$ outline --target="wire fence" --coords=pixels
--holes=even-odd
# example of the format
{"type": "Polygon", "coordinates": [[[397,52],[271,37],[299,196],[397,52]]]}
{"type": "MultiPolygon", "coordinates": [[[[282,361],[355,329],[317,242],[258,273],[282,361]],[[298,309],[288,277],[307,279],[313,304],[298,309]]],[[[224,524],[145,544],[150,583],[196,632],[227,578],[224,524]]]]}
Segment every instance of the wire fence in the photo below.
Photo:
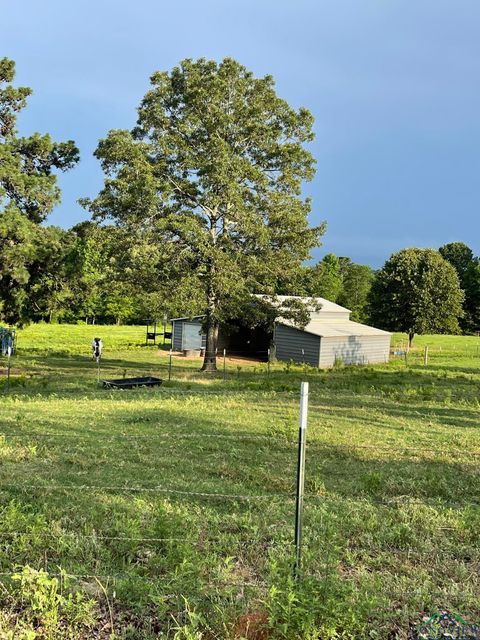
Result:
{"type": "Polygon", "coordinates": [[[160,351],[165,358],[155,363],[152,369],[152,363],[137,363],[133,366],[126,364],[125,368],[111,363],[106,359],[102,361],[99,368],[101,373],[100,382],[112,373],[117,377],[131,377],[147,370],[152,371],[153,369],[167,381],[178,380],[187,380],[192,381],[208,379],[228,381],[250,378],[265,379],[290,372],[302,373],[313,372],[313,367],[306,361],[304,356],[299,356],[298,362],[276,362],[269,350],[230,350],[226,352],[219,350],[216,355],[216,367],[203,370],[202,366],[203,354],[199,349],[196,356],[192,355],[193,351],[188,349],[188,355],[171,349],[164,349],[160,351]]]}
{"type": "MultiPolygon", "coordinates": [[[[0,541],[9,539],[34,540],[49,538],[55,541],[62,537],[71,537],[73,541],[79,540],[103,543],[134,543],[138,545],[184,545],[224,549],[229,556],[240,548],[255,548],[262,554],[273,551],[282,554],[294,562],[293,517],[294,492],[264,490],[256,493],[196,490],[186,487],[157,484],[153,485],[111,483],[59,483],[57,478],[40,474],[35,482],[6,482],[4,477],[0,485],[0,493],[23,492],[46,496],[53,492],[82,494],[86,492],[109,494],[160,495],[187,501],[234,502],[258,505],[260,509],[277,502],[288,507],[292,515],[291,540],[284,539],[289,526],[286,522],[270,524],[281,526],[281,534],[275,539],[275,530],[267,529],[268,539],[243,539],[244,533],[235,531],[221,537],[203,538],[192,536],[156,536],[116,535],[78,530],[34,531],[15,529],[0,532],[0,541]]],[[[233,441],[237,444],[265,443],[271,447],[285,448],[293,460],[296,456],[297,442],[280,438],[273,433],[257,434],[242,433],[169,431],[152,434],[121,433],[107,434],[91,430],[80,433],[44,431],[40,432],[19,430],[18,426],[10,432],[5,428],[0,434],[0,441],[61,440],[72,448],[85,441],[132,444],[143,443],[151,447],[159,447],[165,442],[180,443],[195,440],[216,441],[220,444],[233,441]]],[[[307,552],[322,554],[326,551],[321,531],[308,531],[308,510],[321,508],[324,512],[337,513],[343,510],[371,507],[390,510],[408,506],[421,506],[441,511],[447,509],[480,509],[480,502],[467,496],[460,500],[454,500],[442,495],[390,495],[380,496],[367,494],[344,495],[339,487],[335,495],[330,495],[322,488],[318,491],[305,491],[306,535],[302,545],[307,552]]],[[[480,562],[476,555],[470,559],[452,549],[448,550],[391,547],[375,543],[369,546],[356,545],[346,539],[332,559],[315,560],[315,572],[306,566],[301,578],[322,582],[345,568],[345,559],[348,554],[376,557],[384,553],[400,559],[404,557],[420,561],[427,559],[462,563],[477,571],[480,562]]],[[[442,460],[445,455],[479,459],[480,452],[450,447],[344,443],[319,438],[316,430],[312,430],[313,439],[307,442],[307,455],[365,452],[400,458],[429,455],[442,460]]],[[[81,581],[100,580],[105,582],[134,581],[158,583],[165,586],[164,597],[179,597],[179,587],[177,576],[156,574],[150,569],[134,565],[130,571],[102,571],[100,557],[95,571],[59,571],[46,560],[43,566],[37,564],[38,570],[47,570],[50,577],[81,581]]],[[[240,579],[214,580],[207,576],[197,588],[201,593],[219,589],[264,590],[270,586],[268,579],[259,576],[251,580],[240,579]]],[[[411,599],[416,594],[400,590],[380,589],[378,598],[411,599]]],[[[445,598],[448,590],[438,590],[431,585],[424,588],[428,593],[420,593],[416,599],[445,598]]],[[[329,478],[348,478],[348,467],[325,470],[329,478]]],[[[18,572],[13,565],[10,571],[0,571],[0,577],[10,580],[18,572]]],[[[68,470],[67,477],[76,473],[83,475],[86,471],[68,470]]],[[[102,461],[112,470],[115,466],[115,461],[102,461]]],[[[450,596],[453,600],[462,596],[454,590],[450,596]]],[[[437,529],[449,530],[446,526],[437,529]]]]}
{"type": "MultiPolygon", "coordinates": [[[[337,375],[331,375],[330,370],[314,368],[306,362],[282,362],[270,363],[252,359],[250,354],[227,357],[224,362],[221,355],[217,358],[217,371],[201,371],[201,358],[187,358],[175,351],[169,356],[168,351],[154,363],[149,360],[134,362],[103,359],[99,366],[87,359],[75,363],[79,368],[91,370],[90,382],[79,385],[73,370],[63,372],[69,382],[60,389],[50,375],[39,377],[24,371],[12,369],[13,374],[7,386],[6,376],[0,376],[0,391],[5,397],[51,391],[65,395],[78,391],[79,387],[107,387],[101,392],[113,398],[120,390],[111,387],[108,381],[144,377],[155,377],[162,381],[162,386],[143,386],[144,391],[154,396],[160,388],[162,396],[180,397],[194,392],[206,397],[237,395],[242,389],[246,392],[275,393],[278,398],[291,399],[299,381],[303,379],[319,385],[318,389],[325,393],[333,390],[354,396],[370,388],[377,394],[376,402],[385,402],[394,398],[400,401],[407,399],[392,375],[392,370],[401,375],[402,368],[395,367],[387,374],[380,369],[375,371],[375,375],[381,378],[372,386],[368,378],[362,379],[362,366],[338,367],[337,375]],[[207,379],[214,384],[204,384],[207,379]]],[[[425,401],[436,400],[448,402],[454,399],[478,407],[479,401],[475,386],[477,373],[472,369],[466,372],[460,369],[459,374],[462,378],[462,386],[453,393],[449,380],[437,375],[434,379],[416,380],[407,391],[410,395],[425,401]],[[464,394],[466,382],[466,375],[469,379],[468,397],[464,394]]],[[[407,364],[424,366],[423,355],[411,352],[407,364]]],[[[439,365],[444,374],[450,368],[442,359],[439,365]]],[[[24,356],[16,356],[15,360],[21,362],[24,356]]],[[[436,352],[430,351],[431,356],[436,357],[436,352]]]]}
{"type": "MultiPolygon", "coordinates": [[[[406,495],[359,486],[354,490],[342,487],[344,480],[354,484],[350,465],[342,463],[348,457],[370,464],[374,454],[381,460],[391,458],[406,464],[427,458],[467,466],[475,478],[480,451],[426,441],[422,444],[332,442],[331,433],[319,427],[309,429],[306,455],[335,460],[341,454],[341,463],[323,468],[316,478],[330,481],[330,487],[312,485],[304,494],[305,528],[303,544],[306,558],[301,580],[314,582],[321,593],[328,592],[330,580],[339,576],[351,581],[353,591],[363,588],[356,573],[358,566],[371,580],[371,597],[399,608],[409,603],[420,611],[431,605],[470,605],[474,592],[480,592],[478,581],[480,562],[475,540],[466,543],[468,526],[477,521],[480,503],[470,489],[462,496],[431,484],[423,495],[422,488],[406,490],[406,495]],[[447,517],[431,524],[428,539],[396,546],[389,545],[366,535],[361,540],[328,538],[325,523],[330,518],[350,517],[354,521],[363,516],[367,520],[372,512],[380,519],[410,509],[421,531],[426,509],[441,514],[453,511],[461,514],[461,523],[450,526],[447,517]],[[388,556],[390,572],[399,579],[396,588],[383,584],[378,558],[388,556]],[[414,564],[422,564],[424,584],[414,582],[410,588],[403,586],[414,564]],[[445,534],[450,543],[442,547],[434,546],[436,536],[445,534]]],[[[293,516],[295,496],[293,492],[268,490],[268,485],[245,492],[204,490],[185,486],[181,481],[145,484],[146,467],[138,467],[139,481],[122,482],[81,482],[90,469],[76,470],[74,457],[70,466],[62,471],[64,483],[47,473],[50,467],[39,465],[35,481],[5,481],[11,467],[0,465],[0,492],[6,499],[21,500],[16,493],[28,494],[33,501],[48,501],[53,494],[65,494],[74,506],[73,496],[84,498],[83,510],[91,494],[149,499],[158,496],[186,505],[212,505],[217,518],[223,515],[217,506],[228,503],[237,511],[253,517],[278,503],[284,509],[274,514],[287,519],[261,526],[256,533],[240,530],[209,538],[202,535],[116,535],[108,522],[95,524],[99,530],[89,531],[87,521],[76,527],[71,514],[53,530],[30,531],[17,528],[0,532],[0,548],[5,550],[0,577],[9,582],[22,568],[15,564],[16,550],[32,548],[31,565],[55,578],[82,582],[101,581],[109,585],[121,582],[157,585],[163,598],[178,600],[185,585],[182,576],[161,574],[156,568],[119,553],[107,564],[101,554],[104,544],[113,549],[126,545],[160,554],[165,546],[195,549],[202,554],[210,547],[217,550],[217,556],[242,556],[251,550],[255,558],[282,557],[288,574],[294,562],[293,516]],[[58,541],[67,539],[69,549],[81,543],[92,547],[83,564],[71,561],[67,553],[49,553],[58,541]],[[44,560],[32,549],[40,549],[46,539],[44,560]],[[69,570],[60,569],[63,560],[69,570]]],[[[106,434],[93,429],[80,432],[22,430],[17,423],[10,432],[4,425],[0,437],[0,443],[45,442],[47,448],[60,441],[64,449],[74,450],[78,443],[102,442],[111,448],[111,459],[98,459],[92,454],[88,465],[102,464],[113,470],[120,466],[118,456],[121,447],[150,447],[153,451],[167,443],[189,452],[185,443],[202,442],[203,452],[215,443],[224,448],[228,460],[228,443],[257,447],[256,455],[263,456],[263,444],[273,450],[283,450],[294,461],[298,442],[282,433],[210,433],[175,430],[145,434],[127,432],[106,434]]],[[[274,368],[264,361],[253,362],[251,353],[231,354],[223,360],[219,354],[218,370],[207,374],[212,379],[228,383],[213,389],[196,388],[196,392],[220,400],[230,393],[229,381],[242,380],[249,384],[266,383],[261,388],[267,390],[276,376],[293,384],[300,377],[315,380],[325,373],[312,370],[306,362],[277,364],[274,368]]],[[[202,575],[195,589],[206,598],[223,590],[228,598],[234,590],[243,598],[266,592],[273,584],[268,572],[260,567],[251,577],[202,575]]],[[[194,382],[205,379],[206,373],[198,371],[201,360],[171,353],[155,366],[155,373],[165,380],[194,382]]],[[[123,367],[107,360],[92,368],[92,378],[126,377],[152,371],[151,363],[123,367]]],[[[293,393],[286,388],[275,387],[275,411],[291,417],[293,393]]],[[[165,400],[193,393],[190,389],[172,386],[161,389],[165,400]]],[[[423,349],[408,353],[406,364],[428,366],[423,349]]],[[[428,355],[435,362],[448,358],[447,352],[430,347],[428,355]]],[[[314,409],[334,413],[335,409],[316,402],[314,409]]],[[[127,460],[131,465],[142,465],[141,457],[127,460]]],[[[457,350],[456,356],[473,355],[457,350]]],[[[402,469],[398,465],[395,470],[401,477],[402,469]]],[[[208,520],[202,525],[208,530],[208,520]]]]}
{"type": "MultiPolygon", "coordinates": [[[[251,434],[239,432],[234,434],[191,432],[164,432],[156,434],[103,434],[91,430],[85,431],[81,433],[61,432],[44,433],[40,432],[0,432],[0,439],[12,438],[16,440],[49,439],[68,439],[89,440],[113,442],[132,441],[148,442],[153,441],[157,443],[164,441],[189,439],[203,439],[216,441],[229,440],[239,443],[243,441],[265,441],[275,447],[297,447],[298,443],[292,439],[288,440],[283,434],[272,432],[264,434],[251,434]]],[[[442,457],[446,454],[450,456],[463,456],[467,458],[480,458],[480,451],[451,447],[446,444],[442,446],[422,446],[414,447],[407,445],[376,445],[352,443],[334,442],[316,439],[307,443],[307,448],[313,450],[317,448],[329,450],[334,453],[338,450],[351,451],[356,450],[391,454],[391,455],[426,454],[442,457]]]]}
{"type": "MultiPolygon", "coordinates": [[[[243,494],[193,491],[155,486],[131,486],[119,485],[115,486],[103,485],[73,484],[53,484],[3,483],[0,488],[0,492],[8,490],[20,491],[63,492],[71,492],[80,493],[86,491],[91,492],[114,493],[133,493],[162,494],[183,497],[252,502],[277,499],[291,502],[295,501],[295,493],[287,493],[243,494]]],[[[442,509],[457,509],[480,508],[480,501],[465,500],[461,501],[453,501],[440,496],[422,496],[394,495],[381,498],[363,493],[357,495],[348,497],[340,495],[333,500],[334,504],[340,499],[353,503],[390,508],[396,506],[417,505],[442,509]]],[[[332,499],[324,495],[306,492],[303,497],[312,502],[312,506],[317,506],[319,502],[325,505],[331,503],[332,499]]],[[[328,474],[337,476],[345,474],[328,474]]]]}
{"type": "Polygon", "coordinates": [[[11,489],[25,491],[35,490],[46,491],[73,491],[77,492],[88,491],[98,492],[137,493],[153,493],[206,498],[210,499],[254,501],[259,500],[270,500],[275,498],[288,499],[294,499],[294,494],[276,493],[270,493],[254,495],[248,494],[240,494],[218,493],[194,491],[182,490],[157,486],[150,487],[144,486],[126,486],[122,485],[114,486],[106,486],[81,484],[71,485],[65,484],[61,485],[57,484],[21,484],[23,483],[12,484],[4,483],[0,489],[11,489]]]}

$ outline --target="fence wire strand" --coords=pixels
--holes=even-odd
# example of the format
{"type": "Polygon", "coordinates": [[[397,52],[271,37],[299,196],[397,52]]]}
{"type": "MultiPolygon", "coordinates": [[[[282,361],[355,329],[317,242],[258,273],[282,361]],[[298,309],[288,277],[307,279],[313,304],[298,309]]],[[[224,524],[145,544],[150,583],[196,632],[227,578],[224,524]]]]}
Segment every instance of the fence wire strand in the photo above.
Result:
{"type": "MultiPolygon", "coordinates": [[[[295,493],[247,494],[240,494],[218,493],[181,490],[157,486],[151,487],[128,486],[78,485],[8,484],[0,485],[0,492],[6,489],[26,491],[67,491],[82,492],[80,491],[131,493],[155,493],[168,495],[187,496],[211,499],[254,501],[277,499],[295,501],[295,493]]],[[[414,505],[432,508],[450,509],[480,508],[480,502],[468,501],[461,502],[446,500],[440,497],[427,496],[414,498],[403,495],[393,496],[389,498],[381,499],[370,496],[359,496],[347,498],[348,502],[366,506],[372,505],[382,507],[394,507],[409,505],[414,505]]],[[[305,493],[305,506],[309,507],[309,501],[328,503],[334,502],[338,505],[338,497],[326,496],[309,493],[305,493]]]]}
{"type": "Polygon", "coordinates": [[[186,543],[196,545],[222,545],[233,544],[236,546],[257,546],[261,547],[272,546],[283,546],[288,547],[293,545],[293,541],[259,540],[222,539],[218,538],[212,539],[198,539],[183,537],[145,537],[123,536],[110,536],[98,534],[84,534],[73,531],[60,531],[56,532],[48,531],[10,531],[0,532],[0,538],[19,537],[32,538],[42,538],[46,537],[58,539],[63,536],[82,540],[103,541],[155,543],[186,543]]]}
{"type": "MultiPolygon", "coordinates": [[[[138,580],[151,582],[174,583],[177,576],[173,578],[165,576],[152,576],[140,575],[129,573],[101,574],[80,574],[64,572],[55,572],[51,573],[43,567],[34,570],[39,573],[43,572],[48,573],[49,578],[54,578],[80,580],[138,580]]],[[[201,588],[216,588],[220,587],[229,588],[244,588],[249,587],[264,588],[268,586],[264,581],[237,582],[233,581],[229,582],[208,582],[201,585],[201,588]]],[[[22,576],[21,569],[18,571],[6,571],[0,572],[0,577],[4,577],[12,579],[15,576],[22,576]]],[[[178,593],[166,594],[164,597],[178,597],[178,593]]]]}
{"type": "MultiPolygon", "coordinates": [[[[0,438],[27,439],[73,438],[89,440],[90,437],[110,442],[126,440],[157,441],[167,440],[171,438],[180,439],[192,439],[233,440],[237,442],[252,440],[265,440],[278,446],[285,446],[296,447],[297,443],[295,439],[290,440],[282,438],[276,438],[276,433],[264,434],[255,434],[237,433],[233,434],[215,433],[210,434],[202,433],[169,432],[158,434],[99,434],[94,431],[80,434],[64,433],[6,432],[0,433],[0,438]]],[[[307,449],[313,450],[316,448],[338,450],[364,450],[400,454],[412,453],[417,454],[454,455],[467,457],[480,458],[480,452],[447,447],[443,448],[377,445],[346,443],[337,443],[318,440],[310,440],[307,444],[307,449]]]]}
{"type": "Polygon", "coordinates": [[[9,483],[0,485],[0,491],[7,488],[16,490],[67,491],[74,491],[78,492],[85,491],[125,492],[152,493],[170,494],[175,495],[201,497],[216,499],[261,500],[269,500],[275,498],[290,499],[294,499],[294,494],[279,493],[263,494],[239,494],[217,493],[193,491],[181,490],[157,486],[151,487],[129,486],[76,485],[69,485],[13,484],[9,483]]]}
{"type": "MultiPolygon", "coordinates": [[[[181,433],[171,432],[160,434],[118,434],[108,435],[98,434],[93,431],[89,431],[86,436],[85,432],[81,434],[61,433],[0,433],[0,438],[28,439],[29,438],[61,438],[65,437],[69,438],[88,439],[92,438],[109,441],[122,440],[135,440],[146,441],[153,440],[157,441],[170,438],[187,439],[201,438],[212,439],[227,439],[234,440],[238,442],[244,440],[267,440],[271,443],[276,434],[264,434],[266,435],[241,433],[235,434],[219,434],[215,433],[211,434],[199,433],[181,433]]],[[[295,446],[297,443],[293,440],[284,440],[280,439],[275,441],[276,444],[295,446]]]]}

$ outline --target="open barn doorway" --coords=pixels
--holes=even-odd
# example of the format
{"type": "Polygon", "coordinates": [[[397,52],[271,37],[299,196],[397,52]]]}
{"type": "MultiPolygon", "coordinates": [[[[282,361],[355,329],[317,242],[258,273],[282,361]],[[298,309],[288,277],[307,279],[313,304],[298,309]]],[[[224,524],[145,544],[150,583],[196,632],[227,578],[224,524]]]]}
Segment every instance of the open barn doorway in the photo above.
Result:
{"type": "Polygon", "coordinates": [[[269,355],[269,351],[273,341],[273,332],[266,327],[262,326],[251,328],[240,325],[229,324],[221,327],[219,337],[219,350],[225,348],[228,355],[232,357],[245,358],[267,362],[269,355]]]}

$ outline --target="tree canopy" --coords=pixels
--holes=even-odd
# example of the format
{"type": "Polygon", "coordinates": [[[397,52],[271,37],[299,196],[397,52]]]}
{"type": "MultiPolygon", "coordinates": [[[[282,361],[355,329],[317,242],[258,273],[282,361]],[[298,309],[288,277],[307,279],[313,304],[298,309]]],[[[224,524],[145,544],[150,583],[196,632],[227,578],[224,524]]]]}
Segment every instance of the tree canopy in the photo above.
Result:
{"type": "Polygon", "coordinates": [[[463,327],[465,331],[472,332],[480,332],[480,258],[475,256],[468,266],[462,280],[462,284],[465,294],[465,300],[464,304],[465,316],[463,322],[463,327]]]}
{"type": "Polygon", "coordinates": [[[459,333],[458,319],[462,314],[463,293],[460,287],[458,276],[452,265],[441,256],[439,252],[432,249],[408,248],[392,255],[375,277],[370,294],[370,317],[378,326],[387,330],[407,332],[410,344],[415,334],[432,333],[459,333]]]}
{"type": "Polygon", "coordinates": [[[374,273],[370,266],[355,263],[348,258],[342,257],[339,260],[342,279],[342,286],[339,294],[336,299],[337,303],[350,309],[352,320],[365,323],[369,321],[368,310],[368,298],[374,277],[374,273]]]}
{"type": "Polygon", "coordinates": [[[332,253],[328,253],[320,262],[308,269],[306,276],[307,283],[306,284],[308,295],[322,297],[335,302],[341,291],[342,287],[342,276],[340,268],[340,263],[338,257],[332,253]]]}
{"type": "Polygon", "coordinates": [[[36,255],[41,249],[45,234],[37,224],[43,221],[60,200],[60,192],[54,170],[66,171],[78,161],[78,151],[73,141],[56,143],[46,134],[35,133],[28,137],[19,137],[16,127],[18,113],[24,108],[32,89],[12,86],[15,75],[15,62],[3,57],[0,61],[0,272],[0,317],[10,322],[18,322],[29,318],[34,306],[29,304],[29,294],[26,289],[32,274],[36,269],[35,264],[36,255]]]}
{"type": "Polygon", "coordinates": [[[0,207],[5,211],[18,211],[34,222],[42,222],[60,200],[60,191],[53,169],[66,171],[78,161],[79,156],[78,151],[73,141],[56,143],[46,134],[35,133],[28,137],[19,137],[16,128],[17,115],[26,105],[27,98],[32,94],[31,88],[11,86],[15,76],[15,62],[4,57],[0,62],[0,207]]]}
{"type": "Polygon", "coordinates": [[[278,279],[298,270],[312,248],[319,244],[324,225],[311,228],[308,221],[310,202],[301,195],[302,182],[314,176],[314,159],[305,145],[313,140],[312,115],[304,108],[295,110],[276,94],[272,77],[257,78],[237,61],[227,58],[220,63],[206,60],[184,60],[170,72],[155,72],[151,78],[151,87],[139,106],[137,126],[131,131],[114,129],[99,143],[96,154],[106,175],[105,186],[94,201],[82,201],[96,219],[109,220],[136,233],[146,233],[162,254],[162,266],[157,278],[174,278],[177,290],[192,286],[201,293],[202,309],[206,316],[207,345],[204,368],[214,368],[218,324],[239,313],[252,293],[274,294],[278,279]]]}
{"type": "Polygon", "coordinates": [[[444,258],[449,261],[456,270],[459,277],[461,287],[465,295],[463,307],[465,312],[460,320],[460,325],[465,332],[480,331],[480,280],[478,275],[479,267],[479,258],[474,256],[473,251],[464,242],[454,242],[441,246],[439,251],[444,258]]]}
{"type": "Polygon", "coordinates": [[[444,245],[439,248],[439,252],[445,260],[446,259],[455,268],[459,276],[461,282],[466,273],[467,270],[473,259],[473,251],[464,242],[453,242],[444,245]]]}
{"type": "Polygon", "coordinates": [[[307,146],[313,139],[311,114],[305,108],[293,108],[277,95],[272,77],[257,78],[238,62],[228,58],[219,63],[206,60],[185,60],[170,71],[153,73],[150,88],[139,105],[137,124],[130,130],[111,130],[95,151],[105,173],[105,185],[94,200],[81,200],[94,218],[67,230],[43,224],[61,197],[56,175],[71,168],[79,158],[74,141],[54,142],[47,133],[21,137],[17,130],[17,116],[26,106],[32,89],[14,86],[15,63],[5,58],[0,60],[0,322],[21,323],[32,320],[135,322],[178,315],[206,315],[207,349],[204,367],[214,367],[218,325],[234,318],[251,327],[272,323],[279,313],[303,326],[308,316],[301,301],[277,306],[275,295],[324,297],[352,310],[352,319],[410,333],[458,331],[480,331],[480,260],[464,242],[452,242],[434,250],[406,249],[391,257],[375,277],[371,268],[330,253],[314,265],[308,263],[311,248],[318,246],[326,225],[309,226],[310,201],[302,195],[302,184],[314,176],[314,160],[307,146]],[[464,295],[463,310],[458,307],[459,283],[464,295]]]}

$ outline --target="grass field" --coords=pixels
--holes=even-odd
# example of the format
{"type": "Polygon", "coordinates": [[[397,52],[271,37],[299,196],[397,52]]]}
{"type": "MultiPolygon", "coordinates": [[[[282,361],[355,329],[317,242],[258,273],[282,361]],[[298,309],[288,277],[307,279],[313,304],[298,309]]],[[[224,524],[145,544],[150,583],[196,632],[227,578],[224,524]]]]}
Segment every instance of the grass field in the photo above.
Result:
{"type": "MultiPolygon", "coordinates": [[[[144,327],[36,326],[20,331],[8,394],[3,377],[0,422],[0,559],[1,587],[0,639],[83,638],[267,639],[402,638],[430,612],[449,609],[472,621],[480,621],[480,475],[480,337],[419,336],[407,358],[395,357],[389,365],[336,368],[328,372],[278,362],[267,376],[266,364],[227,360],[226,378],[199,374],[199,361],[173,357],[172,379],[159,388],[114,392],[97,387],[98,366],[89,359],[90,340],[98,332],[105,344],[100,376],[168,375],[168,351],[144,345],[144,327]],[[310,381],[302,578],[297,586],[292,580],[294,502],[299,381],[310,381]],[[429,345],[429,365],[423,365],[424,345],[429,345]]],[[[395,345],[405,339],[394,335],[395,345]]]]}

